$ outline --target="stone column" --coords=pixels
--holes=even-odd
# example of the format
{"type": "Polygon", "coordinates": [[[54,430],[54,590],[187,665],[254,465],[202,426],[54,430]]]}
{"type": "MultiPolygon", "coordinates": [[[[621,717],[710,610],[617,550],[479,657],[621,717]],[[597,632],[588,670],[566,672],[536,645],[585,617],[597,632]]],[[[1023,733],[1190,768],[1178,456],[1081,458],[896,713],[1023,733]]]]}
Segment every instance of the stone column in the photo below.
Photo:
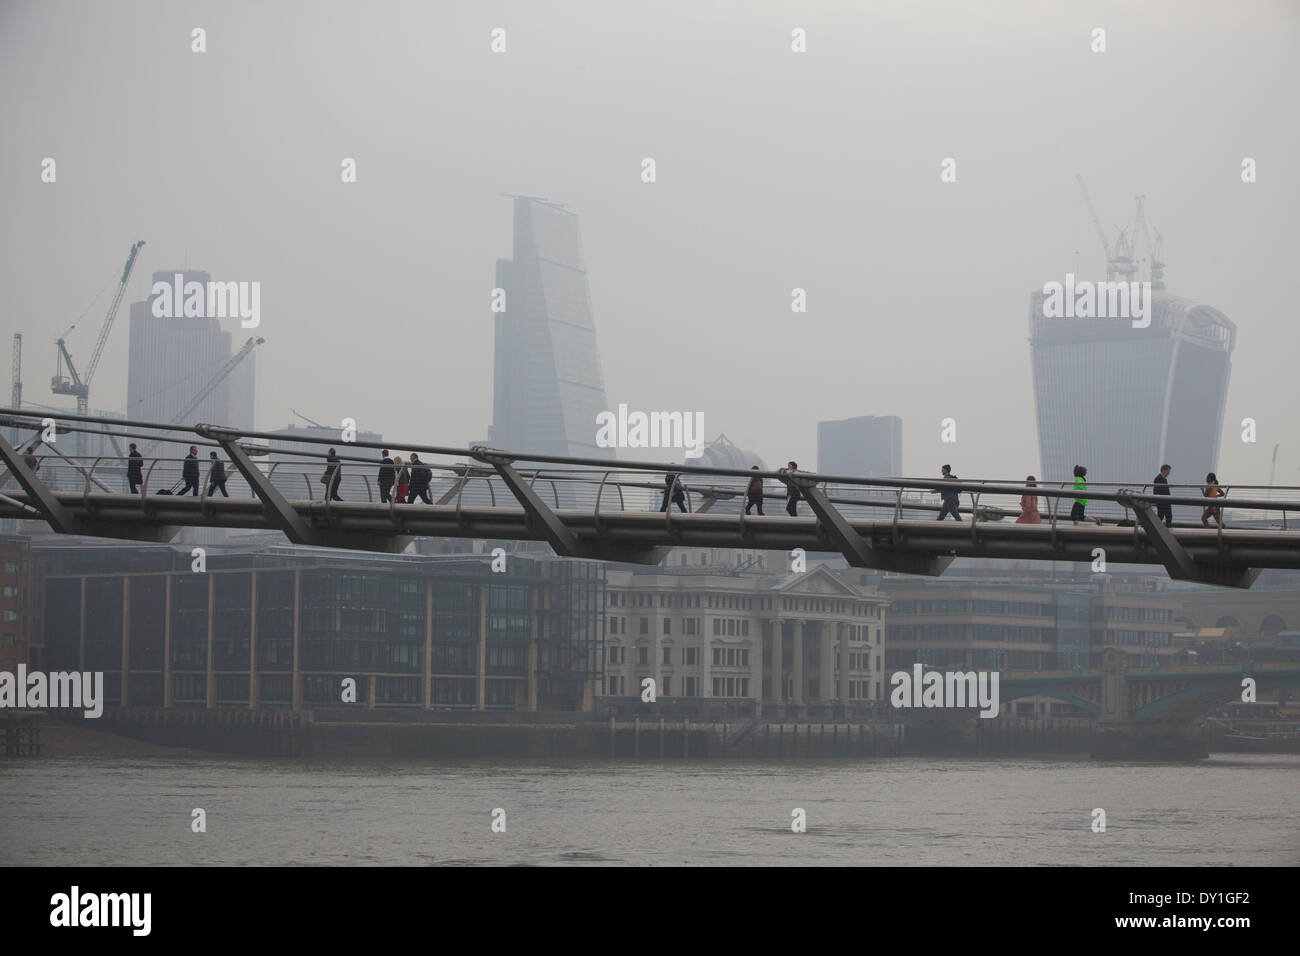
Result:
{"type": "Polygon", "coordinates": [[[772,661],[770,678],[771,686],[771,693],[769,699],[774,703],[779,704],[783,702],[783,671],[782,654],[784,621],[779,618],[771,619],[771,637],[772,661]]]}
{"type": "Polygon", "coordinates": [[[207,609],[207,643],[205,684],[206,688],[206,707],[213,710],[216,705],[216,682],[214,666],[215,612],[215,575],[208,573],[208,581],[209,587],[207,609]]]}
{"type": "Polygon", "coordinates": [[[850,672],[849,662],[851,625],[844,623],[837,623],[836,628],[839,645],[839,671],[838,696],[841,703],[848,704],[850,700],[849,688],[850,672]]]}
{"type": "Polygon", "coordinates": [[[835,625],[829,621],[820,621],[819,626],[819,697],[822,702],[829,703],[835,699],[834,674],[834,641],[835,625]]]}
{"type": "Polygon", "coordinates": [[[805,703],[804,672],[804,620],[797,620],[793,622],[794,631],[793,662],[793,678],[794,682],[792,700],[793,704],[800,705],[805,703]]]}

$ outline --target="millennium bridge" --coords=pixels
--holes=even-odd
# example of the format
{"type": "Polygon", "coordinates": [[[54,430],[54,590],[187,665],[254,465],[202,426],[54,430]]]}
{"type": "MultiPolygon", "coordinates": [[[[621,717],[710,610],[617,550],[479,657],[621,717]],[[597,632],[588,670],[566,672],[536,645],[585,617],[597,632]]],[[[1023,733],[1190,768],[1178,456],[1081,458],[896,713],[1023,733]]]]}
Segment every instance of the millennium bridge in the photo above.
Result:
{"type": "Polygon", "coordinates": [[[0,408],[0,460],[0,517],[44,522],[57,533],[157,542],[169,541],[184,527],[280,530],[293,544],[399,553],[421,536],[544,541],[560,556],[653,565],[678,546],[841,553],[851,566],[936,577],[957,557],[1161,565],[1172,579],[1247,589],[1263,568],[1300,568],[1300,489],[1233,486],[1230,499],[1205,499],[1197,488],[1172,485],[1170,495],[1155,495],[1149,485],[1092,484],[1086,494],[1091,503],[1110,502],[1117,517],[1075,524],[1066,516],[1075,491],[1065,484],[845,476],[803,471],[757,470],[518,453],[479,445],[463,448],[408,443],[331,440],[201,424],[189,425],[0,408]],[[418,454],[433,472],[429,504],[385,502],[377,481],[380,448],[418,454]],[[177,485],[188,447],[196,446],[201,474],[197,495],[159,494],[177,485]],[[666,470],[683,476],[690,510],[660,510],[666,470]],[[211,452],[229,464],[228,496],[209,494],[208,470],[211,452]],[[961,521],[937,521],[939,484],[962,497],[961,521]],[[772,514],[743,514],[746,485],[759,476],[772,514]],[[120,449],[135,440],[145,455],[138,489],[129,491],[127,456],[120,449]],[[1040,498],[1042,523],[1016,524],[1022,494],[1040,498]],[[329,448],[339,448],[337,501],[322,480],[329,448]],[[67,452],[91,439],[111,442],[117,454],[92,456],[67,452]],[[1228,511],[1229,527],[1199,525],[1200,510],[1211,505],[1228,511]],[[1167,528],[1156,506],[1171,505],[1182,518],[1167,528]],[[797,492],[799,515],[789,517],[782,506],[791,488],[797,492]]]}

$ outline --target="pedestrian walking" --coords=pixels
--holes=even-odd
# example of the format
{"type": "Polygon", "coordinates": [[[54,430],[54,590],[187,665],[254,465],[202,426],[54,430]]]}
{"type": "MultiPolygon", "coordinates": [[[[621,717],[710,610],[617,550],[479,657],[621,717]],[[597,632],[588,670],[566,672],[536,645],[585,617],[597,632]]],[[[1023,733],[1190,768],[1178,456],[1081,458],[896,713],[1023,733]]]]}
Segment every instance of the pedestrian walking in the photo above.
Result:
{"type": "MultiPolygon", "coordinates": [[[[941,496],[941,508],[937,520],[942,521],[946,515],[950,513],[956,521],[961,521],[959,503],[959,491],[951,488],[936,487],[932,490],[941,496]]],[[[959,479],[952,471],[950,465],[944,464],[941,468],[941,478],[946,481],[954,482],[959,479]]]]}
{"type": "Polygon", "coordinates": [[[183,496],[192,489],[192,496],[198,496],[200,477],[196,446],[190,446],[189,453],[184,460],[182,470],[182,477],[184,484],[178,495],[183,496]]]}
{"type": "Polygon", "coordinates": [[[396,488],[395,503],[406,503],[409,491],[410,471],[405,465],[403,459],[399,456],[394,457],[394,465],[396,469],[396,488]]]}
{"type": "MultiPolygon", "coordinates": [[[[799,490],[793,482],[787,482],[786,503],[786,511],[791,516],[797,516],[797,504],[801,496],[799,490]]],[[[790,472],[794,472],[798,470],[798,464],[793,461],[789,461],[785,470],[790,472]]]]}
{"type": "Polygon", "coordinates": [[[411,459],[411,475],[410,492],[408,503],[414,503],[417,498],[422,500],[427,504],[432,504],[428,489],[432,480],[432,470],[418,458],[418,454],[412,452],[411,459]]]}
{"type": "Polygon", "coordinates": [[[130,443],[129,448],[127,474],[127,478],[131,494],[136,494],[143,482],[142,466],[143,462],[143,457],[139,451],[136,443],[130,443]]]}
{"type": "Polygon", "coordinates": [[[389,503],[395,480],[395,470],[393,460],[390,456],[390,451],[385,448],[382,452],[382,462],[378,472],[378,484],[381,502],[389,503]]]}
{"type": "MultiPolygon", "coordinates": [[[[1168,476],[1171,472],[1171,465],[1163,464],[1153,480],[1153,495],[1170,496],[1168,476]]],[[[1171,504],[1162,502],[1157,505],[1158,518],[1164,521],[1166,527],[1172,527],[1172,509],[1171,504]]]]}
{"type": "Polygon", "coordinates": [[[1088,519],[1084,513],[1089,500],[1081,496],[1087,489],[1086,478],[1087,470],[1085,466],[1077,465],[1073,468],[1074,482],[1073,487],[1076,493],[1070,516],[1076,525],[1081,521],[1093,520],[1098,525],[1103,524],[1100,518],[1088,519]]]}
{"type": "MultiPolygon", "coordinates": [[[[756,508],[759,516],[764,516],[763,503],[763,488],[762,477],[755,476],[749,480],[746,491],[747,502],[744,511],[744,515],[749,515],[752,508],[756,508]]],[[[754,465],[751,470],[758,471],[758,466],[754,465]]]]}
{"type": "MultiPolygon", "coordinates": [[[[1016,523],[1037,524],[1041,523],[1041,518],[1038,508],[1038,495],[1025,493],[1020,500],[1021,514],[1016,518],[1016,523]]],[[[1036,477],[1031,475],[1026,477],[1026,485],[1031,488],[1036,487],[1036,477]]]]}
{"type": "Polygon", "coordinates": [[[214,450],[210,455],[210,469],[206,495],[210,498],[215,490],[219,490],[224,497],[229,497],[226,487],[226,475],[224,463],[218,459],[217,454],[214,450]]]}
{"type": "Polygon", "coordinates": [[[661,508],[659,509],[661,513],[668,511],[670,506],[670,501],[678,506],[681,512],[688,513],[685,494],[685,485],[680,476],[675,473],[665,474],[665,488],[661,508]]]}
{"type": "Polygon", "coordinates": [[[341,462],[335,448],[330,448],[327,457],[327,467],[321,478],[321,482],[326,485],[328,498],[338,501],[343,500],[338,493],[339,486],[341,479],[341,462]]]}
{"type": "MultiPolygon", "coordinates": [[[[1206,485],[1201,489],[1203,497],[1218,499],[1226,496],[1226,490],[1221,488],[1215,474],[1211,472],[1206,475],[1206,485]]],[[[1213,518],[1221,529],[1225,527],[1222,517],[1222,507],[1212,505],[1205,508],[1200,519],[1203,527],[1209,528],[1207,519],[1213,518]]]]}

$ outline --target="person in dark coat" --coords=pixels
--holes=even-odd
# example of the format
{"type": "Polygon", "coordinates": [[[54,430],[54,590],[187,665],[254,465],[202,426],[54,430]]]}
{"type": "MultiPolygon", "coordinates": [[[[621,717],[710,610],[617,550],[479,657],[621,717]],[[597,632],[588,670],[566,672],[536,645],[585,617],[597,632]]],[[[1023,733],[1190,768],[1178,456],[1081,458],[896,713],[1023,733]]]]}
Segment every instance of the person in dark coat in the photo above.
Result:
{"type": "Polygon", "coordinates": [[[338,489],[341,479],[341,462],[335,448],[330,448],[327,457],[327,467],[322,477],[322,482],[327,486],[327,495],[330,499],[338,501],[344,500],[338,495],[338,489]]]}
{"type": "Polygon", "coordinates": [[[408,503],[414,503],[417,498],[421,499],[427,504],[432,504],[429,492],[432,476],[432,470],[418,458],[418,454],[412,452],[411,459],[411,483],[408,503]]]}
{"type": "MultiPolygon", "coordinates": [[[[792,483],[787,485],[786,506],[787,513],[792,516],[797,516],[797,503],[800,498],[800,494],[796,486],[792,483]]],[[[797,462],[790,461],[787,466],[787,470],[792,472],[798,470],[797,462]]]]}
{"type": "MultiPolygon", "coordinates": [[[[947,514],[951,513],[955,521],[961,521],[959,506],[959,490],[937,487],[932,490],[941,495],[941,508],[937,520],[942,521],[947,514]]],[[[952,473],[950,465],[946,464],[941,467],[942,479],[949,481],[957,481],[957,476],[952,473]]]]}
{"type": "Polygon", "coordinates": [[[40,444],[39,440],[34,442],[29,446],[24,455],[24,461],[28,468],[34,473],[39,471],[40,463],[39,459],[35,453],[40,444]]]}
{"type": "Polygon", "coordinates": [[[665,488],[660,513],[669,511],[670,502],[676,503],[682,512],[688,512],[685,496],[685,487],[678,474],[670,473],[665,476],[665,488]]]}
{"type": "Polygon", "coordinates": [[[143,457],[139,451],[136,443],[131,443],[129,447],[127,478],[131,494],[137,493],[143,482],[143,475],[142,471],[143,457]]]}
{"type": "Polygon", "coordinates": [[[182,496],[191,491],[194,496],[198,496],[200,477],[196,446],[190,446],[189,453],[184,460],[182,471],[183,486],[178,495],[182,496]]]}
{"type": "Polygon", "coordinates": [[[224,497],[229,497],[226,487],[226,475],[224,463],[218,459],[217,454],[214,450],[210,455],[210,465],[209,480],[206,494],[210,498],[218,488],[224,497]]]}
{"type": "MultiPolygon", "coordinates": [[[[746,493],[747,502],[743,513],[749,515],[752,508],[757,508],[757,514],[763,517],[763,486],[761,477],[757,476],[751,478],[747,486],[746,493]]],[[[758,466],[754,465],[751,469],[758,470],[758,466]]]]}
{"type": "Polygon", "coordinates": [[[393,460],[390,456],[390,451],[385,448],[382,452],[382,462],[378,472],[378,484],[381,502],[390,503],[391,493],[395,482],[396,472],[393,460]]]}
{"type": "MultiPolygon", "coordinates": [[[[1153,494],[1158,495],[1169,496],[1168,476],[1172,470],[1170,465],[1164,464],[1153,480],[1154,484],[1153,494]]],[[[1167,527],[1172,527],[1172,506],[1168,503],[1162,503],[1157,505],[1158,518],[1164,521],[1167,527]]]]}

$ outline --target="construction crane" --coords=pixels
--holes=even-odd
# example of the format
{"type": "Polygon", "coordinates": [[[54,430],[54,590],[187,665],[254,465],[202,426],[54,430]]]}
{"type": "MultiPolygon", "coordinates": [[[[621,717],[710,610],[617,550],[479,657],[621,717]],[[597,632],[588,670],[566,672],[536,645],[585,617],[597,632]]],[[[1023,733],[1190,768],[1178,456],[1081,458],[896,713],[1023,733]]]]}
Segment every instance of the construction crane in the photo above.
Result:
{"type": "MultiPolygon", "coordinates": [[[[50,382],[54,394],[75,396],[77,414],[84,416],[89,412],[88,396],[90,383],[101,359],[106,342],[122,300],[139,251],[145,243],[141,240],[133,244],[122,272],[121,277],[102,326],[84,376],[78,374],[66,345],[64,336],[57,339],[56,374],[50,382]],[[67,374],[63,374],[65,365],[67,374]]],[[[84,436],[78,435],[80,450],[84,452],[84,436]]]]}
{"type": "Polygon", "coordinates": [[[328,429],[326,427],[291,408],[292,414],[307,422],[311,425],[323,429],[328,429]]]}
{"type": "Polygon", "coordinates": [[[12,382],[11,399],[10,408],[21,409],[22,394],[21,371],[22,333],[13,333],[12,382]]]}
{"type": "Polygon", "coordinates": [[[1132,231],[1135,236],[1145,239],[1150,259],[1150,279],[1153,289],[1164,289],[1163,272],[1165,264],[1163,260],[1163,236],[1157,232],[1153,241],[1151,230],[1147,221],[1145,211],[1145,194],[1136,197],[1136,217],[1132,231]]]}
{"type": "MultiPolygon", "coordinates": [[[[168,424],[177,424],[181,422],[229,376],[234,370],[253,350],[256,346],[264,343],[264,338],[255,338],[250,337],[239,350],[225,362],[214,376],[184,408],[169,420],[168,424]]],[[[156,440],[147,446],[142,452],[151,450],[159,444],[161,440],[156,440]]]]}
{"type": "Polygon", "coordinates": [[[1126,257],[1131,263],[1131,255],[1128,254],[1125,233],[1121,232],[1116,244],[1113,248],[1110,244],[1094,207],[1085,183],[1081,175],[1076,172],[1075,177],[1106,255],[1106,280],[1111,281],[1121,270],[1121,257],[1126,257]]]}
{"type": "Polygon", "coordinates": [[[1114,278],[1114,260],[1115,256],[1094,207],[1082,175],[1076,172],[1075,177],[1106,256],[1107,270],[1106,277],[1108,281],[1114,278]]]}

